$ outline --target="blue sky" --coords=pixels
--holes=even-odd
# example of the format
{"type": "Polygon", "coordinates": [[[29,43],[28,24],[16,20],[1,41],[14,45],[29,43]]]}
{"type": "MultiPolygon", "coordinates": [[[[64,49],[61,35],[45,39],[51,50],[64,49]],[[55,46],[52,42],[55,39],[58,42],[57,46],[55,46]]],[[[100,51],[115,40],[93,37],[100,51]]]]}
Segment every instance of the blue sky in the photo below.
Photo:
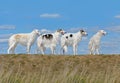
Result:
{"type": "MultiPolygon", "coordinates": [[[[0,3],[0,54],[7,53],[8,44],[7,43],[8,38],[13,34],[18,33],[25,33],[30,32],[34,29],[36,28],[40,30],[45,29],[50,31],[54,31],[59,28],[62,28],[68,32],[76,32],[80,29],[84,29],[89,33],[88,37],[83,39],[80,44],[78,50],[80,55],[81,54],[87,54],[88,52],[87,45],[90,38],[93,35],[100,29],[105,29],[108,33],[106,36],[102,38],[101,45],[101,49],[102,53],[109,54],[119,54],[120,52],[120,35],[119,37],[120,31],[120,0],[58,0],[18,0],[2,0],[0,3]]],[[[25,48],[20,46],[18,46],[16,50],[16,52],[25,53],[25,48]],[[20,49],[22,48],[23,50],[20,49]]],[[[35,44],[32,48],[32,53],[34,53],[33,48],[35,48],[35,44]]],[[[71,47],[69,51],[69,53],[72,53],[71,47]]]]}

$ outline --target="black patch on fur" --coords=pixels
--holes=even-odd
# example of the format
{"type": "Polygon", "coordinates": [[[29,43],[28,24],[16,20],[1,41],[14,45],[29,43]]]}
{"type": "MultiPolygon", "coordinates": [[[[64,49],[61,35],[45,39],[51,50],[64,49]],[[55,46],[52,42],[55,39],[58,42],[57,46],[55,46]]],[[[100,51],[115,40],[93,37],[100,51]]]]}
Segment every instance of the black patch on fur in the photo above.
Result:
{"type": "Polygon", "coordinates": [[[42,36],[43,40],[44,38],[48,39],[52,39],[53,37],[53,35],[51,34],[46,34],[42,36]]]}
{"type": "Polygon", "coordinates": [[[73,37],[73,34],[70,34],[70,37],[73,37]]]}
{"type": "Polygon", "coordinates": [[[66,36],[66,39],[68,39],[68,36],[66,36]]]}
{"type": "Polygon", "coordinates": [[[84,30],[80,30],[81,33],[86,31],[84,31],[84,30]]]}

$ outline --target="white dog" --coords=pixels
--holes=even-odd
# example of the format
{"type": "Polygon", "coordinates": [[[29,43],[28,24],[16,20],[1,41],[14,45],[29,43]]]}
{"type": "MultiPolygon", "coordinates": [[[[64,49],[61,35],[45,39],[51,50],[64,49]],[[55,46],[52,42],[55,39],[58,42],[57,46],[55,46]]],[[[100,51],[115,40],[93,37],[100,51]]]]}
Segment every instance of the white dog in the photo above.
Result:
{"type": "Polygon", "coordinates": [[[53,33],[48,34],[44,34],[38,37],[37,42],[37,48],[38,46],[37,50],[37,54],[39,50],[43,53],[41,54],[44,54],[46,49],[46,48],[50,48],[52,52],[52,54],[55,54],[56,46],[59,41],[59,38],[62,33],[62,35],[66,32],[64,30],[60,29],[58,30],[53,33]]]}
{"type": "Polygon", "coordinates": [[[61,38],[61,49],[63,49],[63,55],[66,51],[67,53],[67,48],[68,46],[72,46],[73,48],[74,55],[78,54],[77,53],[77,49],[78,45],[82,38],[82,36],[86,36],[87,34],[88,33],[83,30],[81,30],[76,33],[68,33],[64,34],[61,38]]]}
{"type": "Polygon", "coordinates": [[[9,39],[9,40],[8,44],[9,42],[8,55],[11,51],[12,54],[14,54],[14,51],[18,43],[19,44],[20,44],[27,47],[27,52],[29,55],[30,51],[31,45],[34,43],[38,35],[40,35],[40,34],[39,30],[36,29],[34,30],[30,33],[26,33],[16,34],[12,35],[9,39]]]}
{"type": "Polygon", "coordinates": [[[106,33],[104,30],[99,30],[90,40],[89,44],[89,48],[90,54],[95,54],[93,55],[97,54],[95,53],[96,51],[98,55],[99,54],[100,42],[102,36],[107,34],[106,33]]]}

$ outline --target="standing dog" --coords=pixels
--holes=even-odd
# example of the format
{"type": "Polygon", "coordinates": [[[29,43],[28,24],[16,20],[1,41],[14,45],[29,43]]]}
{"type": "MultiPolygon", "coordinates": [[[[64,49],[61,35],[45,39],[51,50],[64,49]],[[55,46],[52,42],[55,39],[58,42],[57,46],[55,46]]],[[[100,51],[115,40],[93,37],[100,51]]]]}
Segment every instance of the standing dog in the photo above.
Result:
{"type": "Polygon", "coordinates": [[[24,33],[16,34],[12,35],[9,39],[9,40],[8,44],[9,42],[8,55],[11,51],[12,54],[14,54],[14,51],[18,43],[19,44],[20,44],[27,47],[27,53],[29,54],[30,53],[30,49],[32,45],[35,41],[38,35],[40,35],[40,34],[39,30],[36,29],[34,30],[30,33],[24,33]]]}
{"type": "Polygon", "coordinates": [[[104,30],[100,30],[94,35],[93,36],[90,40],[89,43],[89,48],[90,54],[94,54],[95,56],[96,53],[99,54],[100,42],[102,36],[107,34],[106,33],[104,30]]]}
{"type": "Polygon", "coordinates": [[[74,55],[78,54],[77,53],[78,42],[79,43],[81,41],[82,37],[87,35],[87,32],[83,31],[85,30],[81,30],[76,33],[67,33],[61,37],[61,49],[63,49],[63,55],[66,51],[67,53],[67,50],[68,46],[72,46],[73,48],[74,55]]]}
{"type": "Polygon", "coordinates": [[[62,35],[66,32],[64,30],[60,29],[54,32],[55,33],[48,34],[44,34],[38,37],[37,41],[37,45],[38,49],[37,47],[37,53],[39,50],[43,53],[41,54],[45,54],[45,52],[46,48],[50,48],[52,52],[52,54],[55,54],[56,47],[58,42],[59,42],[59,38],[62,33],[62,35]]]}

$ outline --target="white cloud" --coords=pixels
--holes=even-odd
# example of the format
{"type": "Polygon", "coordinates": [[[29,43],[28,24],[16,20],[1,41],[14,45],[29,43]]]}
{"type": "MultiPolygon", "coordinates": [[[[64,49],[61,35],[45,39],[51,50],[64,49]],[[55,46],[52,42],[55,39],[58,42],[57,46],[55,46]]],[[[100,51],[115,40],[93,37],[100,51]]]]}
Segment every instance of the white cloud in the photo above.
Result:
{"type": "Polygon", "coordinates": [[[9,34],[0,34],[0,43],[2,43],[7,42],[9,38],[12,34],[13,33],[9,34]]]}
{"type": "Polygon", "coordinates": [[[86,29],[89,33],[94,32],[94,33],[98,32],[98,31],[103,29],[103,28],[99,26],[95,26],[93,27],[89,27],[86,29]]]}
{"type": "Polygon", "coordinates": [[[115,54],[120,53],[119,48],[120,50],[119,44],[120,46],[119,41],[110,41],[106,40],[108,41],[102,41],[101,44],[101,50],[104,49],[103,51],[107,53],[108,54],[115,54]]]}
{"type": "Polygon", "coordinates": [[[71,32],[75,32],[80,31],[80,28],[71,28],[65,31],[71,32]]]}
{"type": "Polygon", "coordinates": [[[8,38],[13,34],[11,33],[9,34],[0,34],[0,39],[3,38],[8,38]]]}
{"type": "Polygon", "coordinates": [[[105,41],[100,44],[104,47],[113,48],[114,48],[118,46],[118,42],[110,41],[105,41]]]}
{"type": "Polygon", "coordinates": [[[107,30],[115,32],[120,32],[120,25],[116,26],[113,26],[105,28],[107,30]]]}
{"type": "Polygon", "coordinates": [[[113,16],[116,18],[120,19],[120,15],[115,15],[117,16],[113,16]]]}
{"type": "Polygon", "coordinates": [[[41,29],[40,32],[44,33],[48,33],[52,31],[45,29],[41,29]]]}
{"type": "Polygon", "coordinates": [[[67,30],[65,31],[70,32],[77,32],[81,30],[82,29],[84,28],[78,27],[75,28],[70,28],[67,30]]]}
{"type": "Polygon", "coordinates": [[[70,28],[67,30],[65,31],[72,32],[77,32],[81,30],[82,29],[86,31],[87,32],[96,32],[101,29],[101,28],[97,26],[95,27],[88,27],[90,28],[84,27],[78,27],[70,28]]]}
{"type": "Polygon", "coordinates": [[[8,39],[0,39],[0,43],[8,42],[8,39]]]}
{"type": "Polygon", "coordinates": [[[43,18],[60,18],[61,16],[61,15],[56,13],[52,14],[44,13],[45,14],[41,14],[40,17],[43,18]]]}
{"type": "Polygon", "coordinates": [[[0,25],[0,29],[4,29],[6,30],[10,29],[8,30],[13,29],[17,28],[13,25],[0,25]]]}

